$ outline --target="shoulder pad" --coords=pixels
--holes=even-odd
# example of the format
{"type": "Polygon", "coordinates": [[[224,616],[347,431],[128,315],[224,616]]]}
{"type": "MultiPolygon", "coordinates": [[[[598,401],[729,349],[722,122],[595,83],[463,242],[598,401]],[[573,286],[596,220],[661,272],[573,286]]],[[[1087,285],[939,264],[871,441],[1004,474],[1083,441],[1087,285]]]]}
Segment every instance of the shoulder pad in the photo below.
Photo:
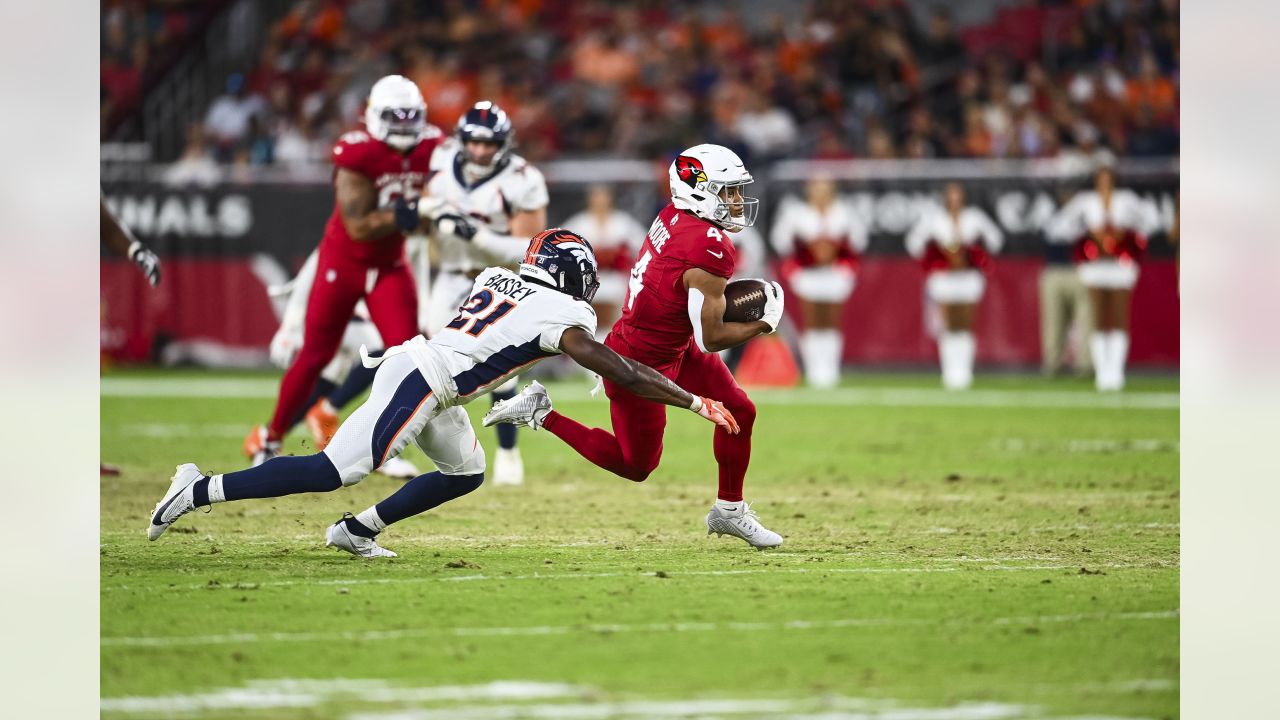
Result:
{"type": "Polygon", "coordinates": [[[341,144],[354,145],[368,142],[373,139],[364,130],[355,130],[344,133],[340,136],[337,144],[341,144]]]}

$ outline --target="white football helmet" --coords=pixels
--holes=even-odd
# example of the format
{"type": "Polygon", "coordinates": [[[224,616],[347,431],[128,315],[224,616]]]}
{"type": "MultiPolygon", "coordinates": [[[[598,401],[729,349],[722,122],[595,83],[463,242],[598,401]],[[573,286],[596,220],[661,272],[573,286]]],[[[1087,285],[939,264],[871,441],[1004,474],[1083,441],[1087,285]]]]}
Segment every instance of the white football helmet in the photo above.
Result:
{"type": "Polygon", "coordinates": [[[401,75],[388,75],[377,81],[371,89],[365,113],[365,127],[371,136],[403,152],[409,150],[419,142],[426,127],[426,104],[417,85],[401,75]]]}
{"type": "Polygon", "coordinates": [[[759,211],[759,199],[742,195],[741,187],[754,181],[737,154],[722,145],[700,144],[686,150],[675,159],[669,169],[670,185],[674,207],[690,211],[695,215],[718,225],[729,232],[737,232],[754,224],[759,211]]]}

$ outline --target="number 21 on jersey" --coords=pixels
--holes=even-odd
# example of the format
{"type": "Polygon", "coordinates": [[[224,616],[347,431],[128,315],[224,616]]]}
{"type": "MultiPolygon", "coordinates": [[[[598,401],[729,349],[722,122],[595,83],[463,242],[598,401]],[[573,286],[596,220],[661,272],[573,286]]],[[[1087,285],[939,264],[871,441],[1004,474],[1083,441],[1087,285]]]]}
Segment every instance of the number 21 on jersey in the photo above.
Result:
{"type": "Polygon", "coordinates": [[[516,303],[505,299],[489,310],[494,305],[496,298],[490,290],[486,289],[475,294],[459,308],[460,313],[456,318],[446,325],[446,329],[460,330],[470,335],[478,337],[491,325],[499,320],[516,307],[516,303]]]}

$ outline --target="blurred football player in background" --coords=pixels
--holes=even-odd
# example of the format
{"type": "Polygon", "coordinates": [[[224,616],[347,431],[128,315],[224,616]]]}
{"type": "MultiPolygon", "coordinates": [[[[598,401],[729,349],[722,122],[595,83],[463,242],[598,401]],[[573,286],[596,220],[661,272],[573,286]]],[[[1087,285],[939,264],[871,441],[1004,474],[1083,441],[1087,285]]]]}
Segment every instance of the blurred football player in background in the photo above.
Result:
{"type": "MultiPolygon", "coordinates": [[[[513,152],[514,130],[506,113],[494,103],[484,101],[477,103],[459,118],[452,138],[440,146],[431,160],[432,175],[426,190],[433,200],[446,203],[449,209],[433,233],[439,270],[431,284],[422,324],[430,338],[436,336],[456,315],[459,307],[466,301],[475,277],[488,266],[515,266],[524,256],[530,237],[546,228],[548,193],[543,174],[513,152]]],[[[524,471],[513,425],[498,428],[498,449],[494,459],[494,485],[518,485],[523,483],[524,471]]],[[[419,283],[426,283],[427,269],[421,254],[427,249],[418,243],[410,244],[419,283]]],[[[494,392],[495,401],[513,396],[515,389],[515,380],[494,392]]]]}
{"type": "Polygon", "coordinates": [[[420,200],[430,171],[430,158],[441,138],[441,131],[425,121],[426,105],[416,85],[400,75],[381,78],[371,89],[365,116],[365,130],[345,133],[333,147],[335,206],[326,225],[317,256],[316,279],[308,295],[302,347],[282,379],[274,414],[267,426],[254,428],[244,442],[244,452],[258,464],[279,453],[283,436],[311,398],[318,378],[337,352],[357,304],[363,300],[383,341],[394,346],[417,335],[417,297],[413,279],[404,257],[404,236],[439,219],[440,205],[420,200]]]}
{"type": "MultiPolygon", "coordinates": [[[[128,228],[118,222],[108,209],[104,200],[100,198],[100,241],[116,254],[126,258],[136,265],[153,288],[159,285],[161,277],[161,264],[157,255],[144,244],[135,238],[128,228]]],[[[114,476],[120,473],[119,467],[100,462],[100,475],[114,476]]]]}
{"type": "Polygon", "coordinates": [[[1090,341],[1097,390],[1116,391],[1123,389],[1125,368],[1129,345],[1130,307],[1132,291],[1139,274],[1139,263],[1146,248],[1146,235],[1159,224],[1154,209],[1148,209],[1133,191],[1116,188],[1113,171],[1107,166],[1096,171],[1093,189],[1080,192],[1067,203],[1050,222],[1047,231],[1051,239],[1064,243],[1074,243],[1074,255],[1081,280],[1089,292],[1094,331],[1090,341]]]}
{"type": "Polygon", "coordinates": [[[965,389],[971,386],[976,348],[973,326],[977,304],[985,291],[984,272],[989,264],[989,254],[998,253],[1003,243],[1003,235],[989,216],[981,208],[965,205],[964,188],[958,182],[950,182],[944,188],[944,205],[926,210],[905,238],[906,249],[911,256],[920,260],[926,274],[925,289],[928,299],[937,304],[942,313],[944,328],[938,340],[943,385],[948,389],[965,389]]]}
{"type": "Polygon", "coordinates": [[[154,509],[148,527],[148,539],[157,540],[176,520],[195,509],[230,501],[332,491],[356,484],[413,440],[436,465],[438,470],[416,477],[391,496],[355,515],[348,513],[328,528],[325,543],[360,557],[396,557],[395,553],[379,546],[375,539],[387,526],[474,491],[484,480],[485,458],[463,405],[511,378],[520,370],[561,352],[648,404],[664,403],[688,409],[729,433],[738,432],[733,416],[719,402],[687,393],[654,370],[622,357],[595,340],[595,315],[589,303],[598,286],[595,261],[589,242],[574,233],[558,228],[536,234],[518,274],[502,268],[487,268],[473,282],[470,296],[458,313],[430,342],[420,335],[374,359],[365,354],[366,366],[378,368],[370,398],[345,421],[324,451],[307,456],[278,457],[250,469],[224,474],[205,474],[194,464],[179,465],[168,490],[154,509]]]}
{"type": "Polygon", "coordinates": [[[855,287],[858,255],[866,249],[868,242],[867,230],[849,205],[838,198],[835,183],[827,178],[814,178],[807,183],[805,201],[788,196],[782,203],[771,234],[774,249],[784,260],[782,272],[791,289],[800,300],[804,327],[800,345],[806,380],[810,386],[825,388],[838,385],[844,344],[841,327],[844,308],[855,287]]]}
{"type": "Polygon", "coordinates": [[[587,192],[587,207],[564,222],[562,226],[589,238],[596,253],[600,269],[600,289],[592,303],[597,313],[599,334],[602,339],[611,328],[619,315],[626,292],[628,276],[644,237],[645,229],[630,214],[615,207],[612,189],[605,185],[595,185],[587,192]]]}
{"type": "MultiPolygon", "coordinates": [[[[720,145],[702,144],[682,152],[668,169],[672,201],[654,219],[631,273],[622,315],[604,342],[621,356],[649,366],[692,392],[721,399],[742,430],[737,435],[722,427],[714,431],[714,454],[719,467],[719,495],[705,519],[709,533],[734,535],[757,548],[781,546],[784,538],[764,527],[743,497],[742,487],[750,459],[755,407],[717,353],[777,329],[783,313],[782,287],[769,282],[762,321],[725,322],[725,289],[736,263],[736,250],[729,235],[755,223],[760,200],[743,196],[745,186],[754,180],[736,154],[720,145]]],[[[647,402],[605,374],[604,389],[609,399],[613,433],[585,426],[553,410],[545,388],[535,381],[514,399],[497,404],[485,418],[485,424],[510,423],[547,429],[596,465],[637,483],[646,479],[660,463],[666,419],[666,408],[647,402]]]]}
{"type": "MultiPolygon", "coordinates": [[[[370,321],[364,301],[357,304],[334,358],[323,369],[310,399],[304,406],[305,414],[295,417],[289,429],[303,421],[312,435],[315,449],[322,451],[340,426],[339,411],[371,386],[375,372],[359,362],[359,347],[374,348],[373,356],[380,355],[384,346],[376,328],[370,321]]],[[[311,253],[295,277],[285,284],[267,288],[281,316],[281,323],[269,346],[270,358],[277,367],[288,369],[303,344],[307,302],[315,277],[318,255],[317,249],[311,253]]],[[[412,463],[400,457],[391,457],[376,471],[391,477],[407,479],[420,474],[412,463]]]]}

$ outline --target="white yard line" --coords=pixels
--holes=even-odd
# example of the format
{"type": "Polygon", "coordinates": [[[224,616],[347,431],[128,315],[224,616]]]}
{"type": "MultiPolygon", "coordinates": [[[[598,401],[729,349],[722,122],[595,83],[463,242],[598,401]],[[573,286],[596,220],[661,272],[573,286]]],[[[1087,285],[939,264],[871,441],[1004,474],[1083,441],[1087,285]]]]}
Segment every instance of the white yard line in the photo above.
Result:
{"type": "MultiPolygon", "coordinates": [[[[784,405],[852,405],[875,406],[1007,408],[1011,407],[1175,410],[1179,408],[1179,395],[1175,392],[1138,392],[1099,394],[1090,391],[974,389],[960,393],[928,388],[845,388],[818,391],[806,388],[749,390],[756,402],[784,405]]],[[[196,398],[273,398],[278,394],[279,383],[277,379],[221,378],[126,378],[108,377],[101,380],[100,396],[130,398],[153,397],[196,398]]],[[[572,402],[591,401],[585,386],[553,386],[553,393],[558,400],[572,402]]]]}
{"type": "Polygon", "coordinates": [[[242,438],[248,431],[249,424],[195,424],[173,423],[131,423],[120,426],[119,432],[126,436],[165,439],[188,437],[193,438],[242,438]]]}
{"type": "MultiPolygon", "coordinates": [[[[808,720],[1010,720],[1017,718],[1052,720],[1087,720],[1083,718],[1049,718],[1036,706],[997,702],[963,702],[944,707],[916,708],[898,700],[858,698],[830,693],[808,698],[711,698],[604,700],[601,689],[566,683],[508,680],[471,685],[413,687],[395,684],[379,679],[284,679],[248,681],[247,685],[186,694],[102,698],[101,712],[169,716],[321,707],[335,703],[358,705],[363,709],[347,716],[348,720],[509,720],[515,718],[598,720],[637,718],[660,720],[733,718],[766,716],[808,720]],[[401,706],[381,710],[379,704],[401,706]],[[420,706],[406,709],[406,703],[420,706]]],[[[1176,685],[1169,680],[1137,680],[1122,683],[1043,686],[1051,690],[1076,687],[1094,692],[1131,692],[1135,690],[1166,690],[1176,685]]],[[[1122,720],[1092,715],[1088,720],[1122,720]]]]}
{"type": "Polygon", "coordinates": [[[283,679],[250,681],[246,687],[220,689],[202,693],[161,696],[130,696],[101,699],[102,712],[159,713],[185,713],[205,711],[250,710],[289,707],[314,707],[330,700],[353,699],[368,703],[414,702],[521,701],[583,696],[590,688],[570,684],[527,681],[497,681],[478,685],[460,686],[406,687],[394,685],[382,680],[333,678],[329,679],[283,679]]]}
{"type": "Polygon", "coordinates": [[[1000,625],[1030,625],[1077,622],[1142,621],[1178,619],[1179,610],[1164,611],[1016,617],[957,619],[855,618],[828,620],[796,620],[768,622],[596,624],[494,627],[408,628],[389,630],[310,632],[236,633],[189,636],[121,636],[100,638],[103,647],[168,647],[202,645],[267,643],[388,641],[446,636],[461,637],[565,635],[583,633],[679,633],[692,632],[817,630],[856,627],[875,627],[964,623],[1000,625]]]}
{"type": "MultiPolygon", "coordinates": [[[[627,577],[636,579],[659,577],[671,579],[686,577],[797,574],[895,574],[946,573],[966,570],[1018,572],[1022,571],[1073,570],[1079,568],[1080,564],[1003,565],[963,566],[959,563],[1001,562],[999,558],[960,558],[937,561],[957,563],[954,567],[888,567],[832,568],[821,567],[718,570],[663,570],[660,577],[658,571],[640,572],[565,572],[512,575],[472,574],[423,577],[364,578],[243,582],[254,587],[381,585],[416,584],[438,582],[454,583],[467,582],[492,582],[538,580],[572,580],[627,577]]],[[[159,584],[147,585],[106,584],[101,588],[105,592],[145,590],[198,590],[211,589],[207,582],[182,585],[159,584]]],[[[1103,569],[1167,569],[1163,566],[1154,567],[1149,564],[1109,563],[1099,564],[1083,563],[1087,566],[1103,569]]],[[[234,580],[213,588],[229,588],[234,586],[234,580]]]]}

